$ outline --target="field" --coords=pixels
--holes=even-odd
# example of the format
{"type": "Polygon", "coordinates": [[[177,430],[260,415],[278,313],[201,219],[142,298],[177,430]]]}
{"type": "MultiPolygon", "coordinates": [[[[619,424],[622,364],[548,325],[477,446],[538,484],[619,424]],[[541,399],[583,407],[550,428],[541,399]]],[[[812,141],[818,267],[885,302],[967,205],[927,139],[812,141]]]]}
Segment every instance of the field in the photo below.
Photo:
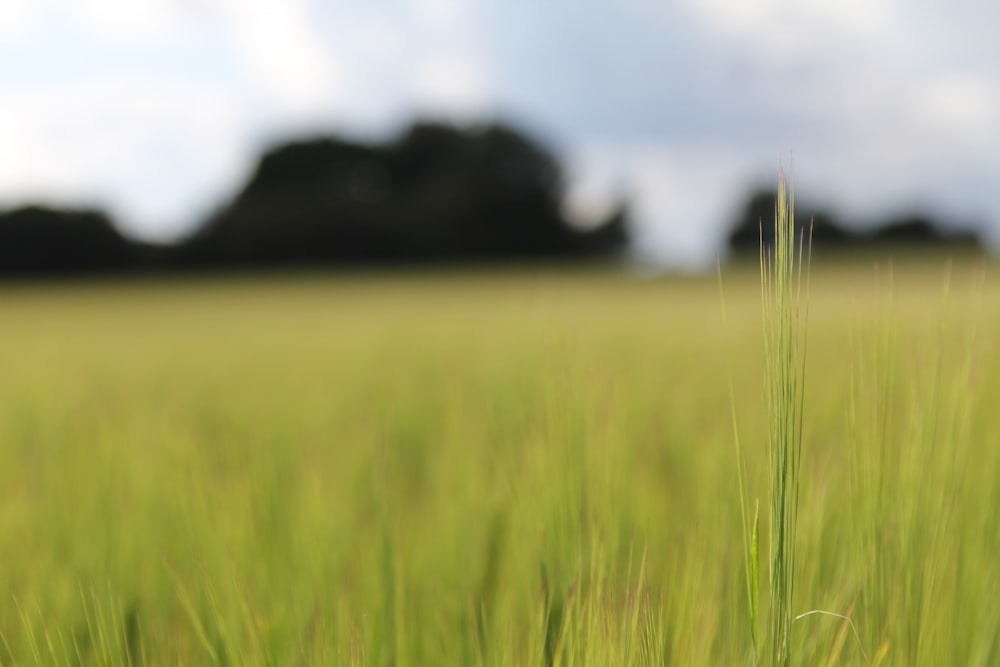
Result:
{"type": "MultiPolygon", "coordinates": [[[[759,273],[749,264],[724,272],[725,325],[716,277],[639,279],[611,271],[528,269],[460,274],[395,274],[65,286],[7,286],[0,299],[0,663],[33,665],[367,665],[405,667],[453,665],[752,665],[733,417],[735,412],[751,501],[765,504],[767,423],[759,273]]],[[[920,258],[846,264],[820,259],[812,271],[794,603],[796,614],[823,609],[852,619],[815,614],[794,622],[792,665],[1000,665],[1000,365],[991,344],[1000,338],[1000,278],[971,260],[920,258]]]]}

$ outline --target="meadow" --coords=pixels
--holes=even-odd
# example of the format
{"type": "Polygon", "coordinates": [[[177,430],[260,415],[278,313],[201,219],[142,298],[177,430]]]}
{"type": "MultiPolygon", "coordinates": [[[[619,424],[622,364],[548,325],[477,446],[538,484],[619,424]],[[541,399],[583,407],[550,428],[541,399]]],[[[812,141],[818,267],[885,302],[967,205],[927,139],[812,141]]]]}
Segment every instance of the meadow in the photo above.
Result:
{"type": "MultiPolygon", "coordinates": [[[[746,471],[746,497],[765,506],[768,466],[760,274],[753,262],[726,267],[721,288],[715,276],[641,279],[613,270],[527,268],[459,273],[344,274],[110,284],[5,286],[0,296],[0,663],[31,665],[363,665],[406,667],[454,665],[753,665],[733,414],[746,471]]],[[[792,624],[792,665],[1000,665],[1000,362],[991,343],[1000,339],[1000,278],[974,258],[900,257],[841,262],[818,251],[811,275],[793,612],[825,611],[792,624]]]]}

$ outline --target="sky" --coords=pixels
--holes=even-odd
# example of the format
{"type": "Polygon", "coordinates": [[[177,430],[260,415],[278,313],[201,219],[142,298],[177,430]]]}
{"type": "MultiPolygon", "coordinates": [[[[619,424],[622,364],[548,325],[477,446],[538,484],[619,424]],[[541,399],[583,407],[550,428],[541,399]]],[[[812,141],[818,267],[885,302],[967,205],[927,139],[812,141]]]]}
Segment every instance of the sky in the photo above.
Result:
{"type": "Polygon", "coordinates": [[[797,195],[859,221],[920,208],[950,220],[978,223],[990,240],[1000,242],[1000,4],[974,0],[562,0],[0,0],[0,206],[35,201],[108,208],[126,232],[149,239],[174,239],[235,193],[252,169],[262,149],[284,140],[336,131],[372,139],[389,138],[416,116],[470,122],[500,117],[540,138],[566,165],[569,208],[582,219],[599,216],[620,193],[630,199],[641,253],[673,266],[710,265],[751,188],[773,183],[782,164],[794,172],[797,195]]]}

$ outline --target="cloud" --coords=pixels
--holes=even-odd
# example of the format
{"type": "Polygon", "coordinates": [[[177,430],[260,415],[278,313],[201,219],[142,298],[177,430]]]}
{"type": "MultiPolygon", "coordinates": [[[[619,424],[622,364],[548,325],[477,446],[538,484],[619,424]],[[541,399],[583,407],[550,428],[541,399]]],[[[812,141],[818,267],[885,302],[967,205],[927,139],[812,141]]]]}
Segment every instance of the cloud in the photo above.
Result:
{"type": "Polygon", "coordinates": [[[223,17],[223,21],[233,35],[240,57],[246,65],[251,84],[263,104],[276,110],[283,119],[300,122],[314,121],[329,112],[330,108],[345,94],[346,72],[333,49],[318,30],[311,3],[304,0],[216,0],[223,17]]]}
{"type": "Polygon", "coordinates": [[[309,122],[323,123],[336,101],[339,68],[311,21],[308,3],[216,0],[191,6],[179,0],[87,0],[80,2],[41,1],[18,19],[35,34],[14,47],[34,57],[22,58],[15,79],[0,87],[0,142],[4,147],[4,159],[0,164],[0,199],[10,204],[30,200],[108,206],[134,231],[147,237],[168,238],[190,227],[198,216],[229,195],[248,168],[254,146],[276,127],[290,128],[309,122]],[[227,63],[226,50],[200,50],[196,54],[216,58],[205,62],[187,56],[207,36],[210,42],[230,45],[234,68],[227,63]],[[30,77],[32,67],[44,75],[30,77]]]}
{"type": "Polygon", "coordinates": [[[455,55],[429,58],[418,65],[413,77],[413,92],[416,106],[432,112],[449,112],[464,116],[486,115],[490,111],[492,99],[489,78],[482,65],[475,62],[468,56],[455,55]]]}
{"type": "MultiPolygon", "coordinates": [[[[574,5],[572,15],[550,8],[537,32],[529,27],[516,43],[510,33],[497,48],[508,70],[501,95],[561,130],[559,143],[565,147],[600,140],[606,153],[618,153],[611,179],[624,177],[630,183],[646,244],[673,260],[703,257],[706,241],[718,240],[749,186],[772,181],[781,161],[795,162],[800,190],[810,198],[835,203],[844,214],[864,219],[925,205],[945,217],[1000,224],[1000,199],[988,182],[1000,178],[996,119],[1000,92],[1000,47],[985,35],[970,1],[961,19],[925,5],[912,11],[887,0],[874,2],[693,0],[684,4],[620,3],[612,14],[610,4],[593,1],[574,5]]],[[[522,8],[519,16],[505,19],[511,25],[526,25],[530,12],[522,8]]]]}
{"type": "Polygon", "coordinates": [[[72,16],[86,29],[96,36],[111,42],[129,45],[140,45],[174,36],[182,27],[183,17],[178,3],[173,0],[49,0],[51,8],[65,15],[72,16]]]}
{"type": "Polygon", "coordinates": [[[0,38],[6,41],[23,39],[25,35],[33,26],[35,12],[31,4],[17,0],[0,0],[0,38]]]}
{"type": "Polygon", "coordinates": [[[4,160],[0,162],[0,181],[9,201],[41,199],[71,204],[107,204],[130,224],[132,230],[150,237],[169,237],[189,223],[191,208],[207,207],[220,193],[233,188],[245,169],[247,156],[240,107],[218,91],[181,80],[110,79],[38,90],[0,93],[0,142],[4,147],[4,160]]]}

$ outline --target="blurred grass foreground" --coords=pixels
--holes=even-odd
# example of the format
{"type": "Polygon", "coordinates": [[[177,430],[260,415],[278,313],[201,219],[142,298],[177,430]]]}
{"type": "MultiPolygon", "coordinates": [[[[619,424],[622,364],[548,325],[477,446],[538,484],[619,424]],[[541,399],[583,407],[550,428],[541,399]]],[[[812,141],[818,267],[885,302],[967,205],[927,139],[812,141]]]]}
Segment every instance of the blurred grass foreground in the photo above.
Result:
{"type": "MultiPolygon", "coordinates": [[[[750,665],[736,470],[727,379],[731,373],[750,490],[764,487],[766,430],[759,279],[756,267],[733,266],[724,276],[728,323],[723,327],[714,278],[676,278],[640,282],[600,271],[484,271],[463,276],[413,274],[61,286],[7,286],[0,294],[0,631],[2,664],[73,665],[750,665]]],[[[843,620],[814,616],[794,622],[792,664],[1000,665],[1000,484],[1000,369],[987,347],[1000,337],[1000,282],[968,263],[921,259],[873,272],[868,264],[817,264],[813,271],[794,607],[797,613],[819,608],[851,616],[858,639],[843,620]]]]}

